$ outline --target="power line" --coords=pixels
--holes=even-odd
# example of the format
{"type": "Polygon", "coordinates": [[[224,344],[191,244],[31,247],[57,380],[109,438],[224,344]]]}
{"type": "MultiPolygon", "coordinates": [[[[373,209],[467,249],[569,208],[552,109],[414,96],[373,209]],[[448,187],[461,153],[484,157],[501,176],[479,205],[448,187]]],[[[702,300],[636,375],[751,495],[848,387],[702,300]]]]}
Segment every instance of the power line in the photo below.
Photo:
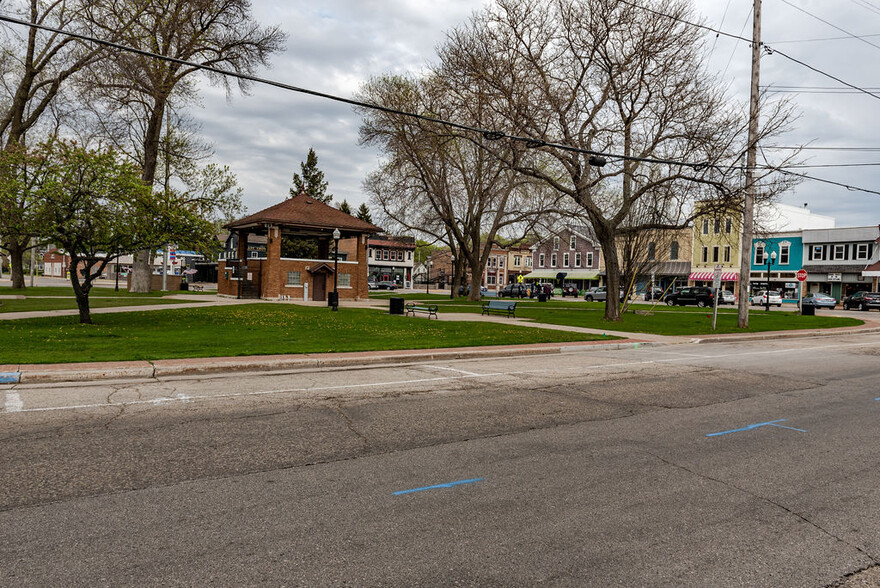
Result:
{"type": "MultiPolygon", "coordinates": [[[[690,26],[713,32],[720,35],[746,42],[752,44],[753,40],[740,36],[718,30],[708,26],[692,22],[643,6],[637,4],[628,0],[619,0],[620,3],[646,11],[656,15],[677,21],[690,26]]],[[[769,45],[761,43],[769,55],[777,54],[814,72],[827,77],[841,84],[880,100],[880,95],[868,91],[821,70],[776,49],[772,49],[769,45]]]]}
{"type": "Polygon", "coordinates": [[[810,180],[846,188],[851,191],[857,191],[879,195],[880,195],[880,191],[871,190],[854,186],[817,177],[785,170],[781,168],[770,166],[763,166],[764,168],[776,171],[783,174],[799,177],[810,180]]]}
{"type": "Polygon", "coordinates": [[[873,3],[869,0],[849,0],[853,3],[859,6],[877,14],[880,14],[880,7],[873,3]]]}
{"type": "Polygon", "coordinates": [[[31,22],[0,14],[0,21],[30,27],[63,35],[119,50],[208,72],[326,99],[362,108],[433,123],[481,135],[488,140],[500,140],[506,138],[513,141],[523,143],[530,148],[547,147],[591,156],[590,165],[600,166],[605,164],[603,158],[690,167],[698,169],[710,167],[706,162],[684,162],[675,160],[619,155],[589,150],[562,144],[525,137],[507,134],[496,130],[478,128],[426,115],[421,115],[300,87],[273,80],[163,55],[100,39],[86,35],[31,22]]]}
{"type": "MultiPolygon", "coordinates": [[[[598,152],[530,138],[506,134],[502,132],[474,127],[438,118],[420,115],[291,85],[282,82],[162,55],[85,35],[30,22],[0,14],[0,22],[6,22],[56,33],[119,50],[218,74],[330,100],[350,105],[429,122],[479,134],[489,140],[499,140],[504,138],[523,143],[530,148],[547,147],[594,156],[590,160],[591,165],[599,165],[593,158],[606,158],[689,167],[696,169],[710,168],[730,171],[734,167],[709,164],[704,162],[693,163],[670,160],[627,156],[598,152]]],[[[880,195],[878,192],[792,172],[774,166],[759,166],[765,169],[844,187],[850,190],[857,190],[880,195]]],[[[775,147],[775,149],[798,149],[795,147],[775,147]]],[[[626,0],[619,0],[627,4],[626,0]]]]}
{"type": "MultiPolygon", "coordinates": [[[[846,36],[838,37],[831,37],[808,39],[780,40],[767,43],[772,45],[787,44],[800,43],[821,42],[843,40],[850,40],[854,38],[850,35],[846,36]]],[[[876,34],[872,34],[862,35],[861,37],[867,38],[872,37],[880,37],[880,33],[876,34]]]]}
{"type": "Polygon", "coordinates": [[[862,37],[848,31],[802,8],[793,4],[787,0],[780,0],[785,4],[829,26],[855,39],[857,39],[875,48],[880,49],[880,45],[873,43],[862,37]]]}
{"type": "Polygon", "coordinates": [[[763,146],[762,149],[773,150],[812,150],[835,151],[845,151],[868,152],[880,152],[880,147],[860,147],[816,146],[763,146]]]}
{"type": "Polygon", "coordinates": [[[796,164],[783,166],[787,169],[810,168],[836,168],[859,167],[863,167],[880,166],[880,162],[873,163],[863,163],[841,164],[796,164]]]}

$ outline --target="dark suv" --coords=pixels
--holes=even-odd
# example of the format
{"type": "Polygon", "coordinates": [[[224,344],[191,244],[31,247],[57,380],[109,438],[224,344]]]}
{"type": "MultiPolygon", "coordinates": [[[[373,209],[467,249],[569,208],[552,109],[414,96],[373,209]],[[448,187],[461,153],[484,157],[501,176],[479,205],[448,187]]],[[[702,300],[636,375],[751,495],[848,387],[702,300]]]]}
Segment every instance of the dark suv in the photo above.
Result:
{"type": "Polygon", "coordinates": [[[679,305],[695,305],[699,307],[703,307],[712,306],[714,302],[714,294],[712,288],[706,287],[685,287],[674,293],[667,294],[665,298],[666,304],[670,306],[679,305]]]}
{"type": "Polygon", "coordinates": [[[880,292],[873,292],[859,291],[848,297],[843,300],[843,310],[849,310],[855,308],[865,311],[872,309],[880,309],[880,292]]]}
{"type": "Polygon", "coordinates": [[[570,296],[577,297],[579,293],[579,290],[576,284],[570,283],[566,283],[562,288],[562,297],[570,296]]]}
{"type": "Polygon", "coordinates": [[[527,287],[525,284],[509,283],[502,288],[498,293],[498,297],[507,297],[522,298],[526,297],[527,287]]]}

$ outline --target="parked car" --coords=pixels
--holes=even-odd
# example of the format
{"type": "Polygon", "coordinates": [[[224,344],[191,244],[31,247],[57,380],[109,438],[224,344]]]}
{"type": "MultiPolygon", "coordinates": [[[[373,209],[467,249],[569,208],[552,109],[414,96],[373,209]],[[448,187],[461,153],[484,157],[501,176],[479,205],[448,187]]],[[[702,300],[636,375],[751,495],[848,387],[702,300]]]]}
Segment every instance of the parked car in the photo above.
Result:
{"type": "Polygon", "coordinates": [[[736,296],[732,291],[724,290],[719,293],[718,305],[727,304],[733,305],[736,304],[736,296]]]}
{"type": "Polygon", "coordinates": [[[394,290],[398,288],[398,286],[395,282],[387,280],[379,281],[376,285],[375,289],[382,290],[394,290]]]}
{"type": "Polygon", "coordinates": [[[674,293],[667,294],[665,301],[667,305],[671,306],[678,305],[695,305],[699,307],[703,307],[712,306],[714,302],[714,296],[713,289],[708,287],[685,287],[674,293]]]}
{"type": "Polygon", "coordinates": [[[527,293],[530,289],[525,284],[513,283],[509,283],[502,288],[498,293],[498,297],[505,297],[522,298],[526,297],[527,293]]]}
{"type": "Polygon", "coordinates": [[[563,284],[561,295],[562,297],[571,296],[576,298],[579,293],[579,289],[575,284],[571,283],[563,284]]]}
{"type": "Polygon", "coordinates": [[[811,293],[803,296],[801,303],[803,305],[811,305],[818,309],[819,308],[828,308],[832,309],[836,307],[837,303],[836,299],[824,293],[811,293]]]}
{"type": "Polygon", "coordinates": [[[368,283],[368,289],[370,290],[374,290],[378,289],[378,283],[374,280],[369,280],[368,283]]]}
{"type": "Polygon", "coordinates": [[[855,308],[865,311],[872,309],[876,309],[880,310],[880,292],[875,292],[859,291],[848,297],[843,299],[843,306],[844,310],[849,310],[855,308]]]}
{"type": "Polygon", "coordinates": [[[761,291],[751,297],[751,305],[766,306],[768,302],[767,298],[769,297],[769,305],[774,305],[778,307],[782,307],[782,300],[780,292],[775,290],[767,291],[761,291]]]}
{"type": "Polygon", "coordinates": [[[644,294],[644,298],[646,301],[657,300],[661,301],[665,299],[664,289],[659,287],[652,288],[648,288],[644,294]]]}
{"type": "MultiPolygon", "coordinates": [[[[584,299],[589,302],[596,301],[606,301],[607,297],[607,287],[603,286],[589,288],[584,295],[584,299]]],[[[622,303],[624,300],[624,294],[623,290],[619,290],[619,299],[622,303]]]]}

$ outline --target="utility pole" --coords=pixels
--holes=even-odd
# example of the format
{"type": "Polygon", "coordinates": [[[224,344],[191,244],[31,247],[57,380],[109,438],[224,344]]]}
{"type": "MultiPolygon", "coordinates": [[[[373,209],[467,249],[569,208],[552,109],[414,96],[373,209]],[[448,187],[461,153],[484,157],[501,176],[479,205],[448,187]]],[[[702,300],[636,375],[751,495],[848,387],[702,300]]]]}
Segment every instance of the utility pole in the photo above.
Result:
{"type": "Polygon", "coordinates": [[[31,260],[29,273],[30,275],[30,287],[33,289],[35,281],[36,252],[37,245],[36,238],[31,238],[31,260]]]}
{"type": "MultiPolygon", "coordinates": [[[[171,129],[170,122],[170,109],[166,108],[165,157],[165,165],[164,184],[165,194],[167,198],[169,190],[171,170],[170,169],[170,151],[171,147],[170,140],[170,135],[171,129]]],[[[163,251],[162,289],[162,291],[167,291],[168,287],[167,276],[168,272],[169,250],[169,244],[165,243],[163,251]]]]}
{"type": "Polygon", "coordinates": [[[743,329],[748,327],[749,295],[749,282],[751,262],[751,248],[754,230],[754,205],[755,197],[754,174],[756,163],[756,149],[758,137],[759,93],[761,44],[761,0],[753,0],[753,23],[751,77],[750,104],[746,169],[745,174],[745,188],[743,212],[739,289],[738,326],[743,329]]]}

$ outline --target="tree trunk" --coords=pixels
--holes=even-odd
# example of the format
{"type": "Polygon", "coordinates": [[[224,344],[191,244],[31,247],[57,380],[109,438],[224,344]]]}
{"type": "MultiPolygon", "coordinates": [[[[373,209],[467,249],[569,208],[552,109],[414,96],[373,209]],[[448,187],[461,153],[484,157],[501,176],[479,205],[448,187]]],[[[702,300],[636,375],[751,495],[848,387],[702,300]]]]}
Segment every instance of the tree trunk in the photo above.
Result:
{"type": "MultiPolygon", "coordinates": [[[[166,106],[166,97],[156,95],[144,139],[144,159],[142,173],[142,179],[145,185],[153,187],[157,166],[161,135],[163,117],[166,106]]],[[[143,250],[136,253],[131,273],[130,292],[147,293],[151,291],[153,250],[143,250]]]]}
{"type": "Polygon", "coordinates": [[[614,236],[614,231],[594,221],[593,223],[597,238],[601,246],[606,272],[606,298],[604,319],[608,321],[621,321],[619,294],[620,286],[620,266],[614,236]]]}
{"type": "Polygon", "coordinates": [[[134,261],[132,265],[131,278],[129,291],[139,293],[147,293],[151,291],[152,275],[152,259],[153,255],[151,250],[138,251],[134,256],[134,261]]]}
{"type": "Polygon", "coordinates": [[[79,324],[92,324],[90,315],[89,296],[91,285],[88,275],[91,269],[88,265],[84,270],[86,275],[84,285],[79,282],[79,271],[80,259],[71,255],[70,276],[71,284],[75,293],[79,314],[79,324]]]}
{"type": "Polygon", "coordinates": [[[10,270],[13,289],[23,289],[26,287],[23,268],[23,258],[24,254],[27,250],[26,241],[25,246],[14,240],[9,245],[9,252],[10,270]]]}

